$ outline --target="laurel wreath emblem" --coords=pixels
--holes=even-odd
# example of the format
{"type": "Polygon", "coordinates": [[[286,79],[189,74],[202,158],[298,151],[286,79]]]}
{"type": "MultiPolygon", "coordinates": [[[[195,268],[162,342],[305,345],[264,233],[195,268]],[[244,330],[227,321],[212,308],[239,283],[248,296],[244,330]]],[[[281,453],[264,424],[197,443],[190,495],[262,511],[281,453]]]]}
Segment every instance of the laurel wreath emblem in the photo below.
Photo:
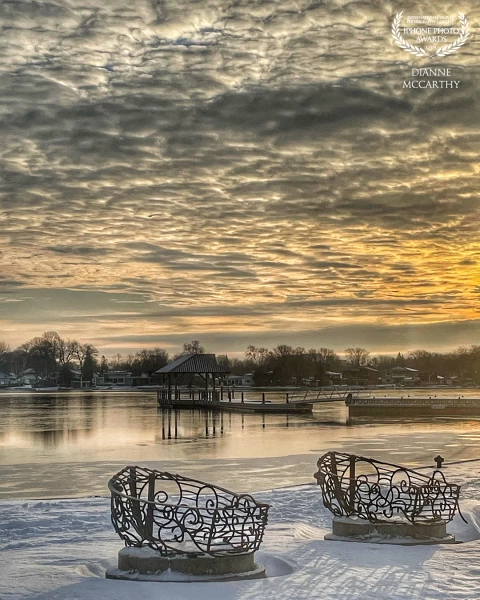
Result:
{"type": "Polygon", "coordinates": [[[396,14],[392,24],[392,34],[395,42],[399,47],[416,56],[432,58],[431,57],[436,56],[443,57],[453,53],[465,44],[469,36],[469,27],[467,19],[465,15],[459,12],[458,13],[462,27],[460,35],[455,42],[437,49],[433,55],[428,55],[426,51],[422,48],[408,43],[402,36],[400,32],[400,24],[403,13],[403,11],[396,14]]]}

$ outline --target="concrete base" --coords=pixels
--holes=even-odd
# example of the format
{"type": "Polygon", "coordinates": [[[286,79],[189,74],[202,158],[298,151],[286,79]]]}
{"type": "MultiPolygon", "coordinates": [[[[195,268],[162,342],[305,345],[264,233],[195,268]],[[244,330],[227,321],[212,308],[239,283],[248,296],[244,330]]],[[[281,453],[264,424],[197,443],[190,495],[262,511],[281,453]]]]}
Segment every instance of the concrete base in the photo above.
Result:
{"type": "Polygon", "coordinates": [[[363,519],[342,517],[334,517],[332,524],[332,533],[325,536],[325,540],[342,541],[350,541],[407,545],[450,543],[455,543],[455,536],[446,533],[446,521],[430,523],[388,522],[371,523],[363,519]]]}
{"type": "Polygon", "coordinates": [[[140,548],[126,547],[119,551],[117,569],[107,569],[106,577],[112,579],[122,579],[142,581],[222,581],[259,578],[265,576],[265,567],[254,562],[254,553],[220,556],[215,557],[209,556],[191,557],[187,554],[170,557],[163,557],[156,551],[147,547],[140,548]]]}

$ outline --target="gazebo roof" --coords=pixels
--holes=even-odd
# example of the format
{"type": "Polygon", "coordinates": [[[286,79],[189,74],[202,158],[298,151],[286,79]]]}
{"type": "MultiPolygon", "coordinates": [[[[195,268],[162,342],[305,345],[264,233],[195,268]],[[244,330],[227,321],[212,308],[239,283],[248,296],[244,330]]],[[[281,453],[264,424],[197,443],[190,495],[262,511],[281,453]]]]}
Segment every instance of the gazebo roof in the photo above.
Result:
{"type": "Polygon", "coordinates": [[[153,373],[156,375],[174,373],[197,373],[201,374],[208,373],[213,373],[224,374],[229,372],[218,365],[215,354],[200,354],[199,353],[182,356],[153,373]]]}

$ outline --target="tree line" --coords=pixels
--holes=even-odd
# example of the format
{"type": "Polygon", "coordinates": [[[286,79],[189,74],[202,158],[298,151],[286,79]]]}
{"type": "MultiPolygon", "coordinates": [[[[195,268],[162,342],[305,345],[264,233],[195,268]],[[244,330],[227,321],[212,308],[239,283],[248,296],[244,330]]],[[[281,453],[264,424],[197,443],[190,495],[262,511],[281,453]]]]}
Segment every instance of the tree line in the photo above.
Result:
{"type": "Polygon", "coordinates": [[[0,371],[11,373],[18,377],[30,369],[47,380],[49,375],[58,370],[64,374],[72,368],[78,368],[88,377],[93,371],[96,365],[96,357],[99,351],[91,344],[81,343],[75,340],[61,338],[56,332],[45,332],[42,336],[31,339],[13,350],[4,342],[0,342],[0,371]]]}
{"type": "MultiPolygon", "coordinates": [[[[262,347],[248,346],[244,359],[226,360],[225,365],[233,374],[253,373],[255,386],[299,384],[310,381],[317,385],[328,385],[332,380],[332,373],[343,373],[360,369],[364,367],[377,370],[379,379],[382,373],[395,367],[406,367],[415,369],[429,381],[435,381],[435,376],[455,377],[461,382],[480,384],[480,345],[462,346],[453,351],[445,353],[432,352],[424,349],[412,351],[406,354],[388,355],[383,354],[373,355],[367,349],[359,347],[349,347],[343,350],[342,356],[333,350],[325,347],[308,349],[281,344],[272,349],[262,347]]],[[[219,357],[221,361],[227,357],[219,357]]]]}
{"type": "Polygon", "coordinates": [[[72,371],[79,371],[84,381],[92,381],[94,373],[101,373],[111,370],[130,370],[135,376],[144,373],[151,373],[168,363],[168,354],[165,350],[158,348],[142,350],[125,358],[117,355],[110,361],[103,355],[99,358],[99,351],[93,344],[80,342],[74,339],[64,339],[56,332],[46,332],[41,336],[34,338],[12,350],[5,342],[0,342],[0,372],[12,374],[18,378],[30,369],[41,378],[47,386],[50,380],[55,380],[61,385],[69,386],[74,376],[72,371]]]}
{"type": "MultiPolygon", "coordinates": [[[[331,379],[331,373],[338,373],[350,369],[365,367],[376,369],[381,372],[397,366],[408,367],[433,375],[454,376],[461,380],[480,384],[480,346],[474,345],[468,347],[462,346],[451,352],[439,353],[422,350],[412,351],[405,355],[373,355],[366,349],[359,347],[344,348],[343,355],[338,354],[332,349],[324,347],[308,349],[281,344],[272,349],[248,345],[243,358],[230,358],[226,355],[217,355],[217,361],[227,372],[238,375],[253,373],[255,386],[286,385],[311,381],[319,385],[327,385],[331,379]]],[[[167,351],[161,348],[143,349],[134,354],[122,355],[118,353],[108,359],[103,355],[99,357],[99,351],[93,344],[80,342],[74,339],[64,339],[57,332],[51,331],[34,338],[14,349],[4,342],[0,342],[0,372],[11,373],[18,377],[30,368],[45,381],[54,373],[60,374],[59,385],[70,385],[73,370],[79,370],[84,380],[91,381],[94,373],[103,373],[109,371],[129,371],[134,377],[144,373],[151,376],[154,372],[182,355],[206,352],[204,348],[197,339],[183,344],[181,352],[170,357],[167,351]]]]}
{"type": "Polygon", "coordinates": [[[205,349],[198,340],[184,343],[182,351],[170,358],[168,352],[162,348],[142,349],[134,354],[122,355],[118,353],[109,359],[105,355],[99,356],[99,351],[93,344],[80,342],[75,339],[64,339],[56,331],[51,331],[30,340],[12,350],[7,343],[0,341],[0,372],[11,374],[19,378],[30,369],[43,380],[45,385],[58,382],[62,386],[70,386],[74,375],[71,371],[79,371],[84,382],[92,381],[94,373],[102,374],[109,371],[130,371],[134,377],[144,374],[151,375],[170,361],[187,354],[198,353],[204,353],[205,349]]]}

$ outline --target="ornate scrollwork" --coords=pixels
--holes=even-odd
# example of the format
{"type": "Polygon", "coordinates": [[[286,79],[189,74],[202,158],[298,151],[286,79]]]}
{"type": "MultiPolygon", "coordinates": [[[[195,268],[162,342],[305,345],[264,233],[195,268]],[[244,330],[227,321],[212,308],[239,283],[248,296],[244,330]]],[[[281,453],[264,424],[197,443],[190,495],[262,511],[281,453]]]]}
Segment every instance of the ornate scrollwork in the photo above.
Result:
{"type": "Polygon", "coordinates": [[[177,475],[136,466],[131,466],[123,469],[111,478],[108,485],[111,493],[111,517],[115,530],[128,546],[146,546],[158,550],[163,557],[187,554],[191,556],[207,555],[214,556],[252,552],[258,550],[261,543],[268,518],[269,505],[257,501],[248,494],[235,494],[225,489],[200,481],[177,475]]]}
{"type": "Polygon", "coordinates": [[[355,516],[373,522],[400,520],[406,520],[412,523],[419,522],[451,521],[457,510],[461,516],[458,504],[460,489],[459,485],[448,483],[442,471],[436,469],[430,477],[410,469],[364,457],[336,452],[328,452],[317,461],[318,472],[314,475],[322,489],[323,504],[336,516],[355,516]]]}

